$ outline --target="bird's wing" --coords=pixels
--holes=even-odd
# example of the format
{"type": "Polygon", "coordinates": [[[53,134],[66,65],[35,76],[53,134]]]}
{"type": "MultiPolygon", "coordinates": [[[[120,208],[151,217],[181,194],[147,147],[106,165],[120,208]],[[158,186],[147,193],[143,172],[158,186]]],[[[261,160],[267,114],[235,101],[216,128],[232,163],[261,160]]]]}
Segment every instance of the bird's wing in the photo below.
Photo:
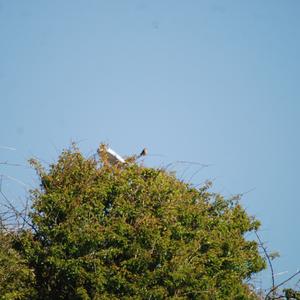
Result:
{"type": "Polygon", "coordinates": [[[118,162],[125,163],[125,160],[118,154],[113,150],[111,148],[107,148],[106,150],[108,154],[108,156],[110,163],[116,163],[118,162]]]}

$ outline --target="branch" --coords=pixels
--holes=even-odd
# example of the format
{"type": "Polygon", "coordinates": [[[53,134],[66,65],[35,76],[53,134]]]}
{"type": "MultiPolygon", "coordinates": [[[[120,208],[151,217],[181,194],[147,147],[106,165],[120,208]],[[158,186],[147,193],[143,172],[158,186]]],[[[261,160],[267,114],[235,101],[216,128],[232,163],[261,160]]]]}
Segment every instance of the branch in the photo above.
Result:
{"type": "Polygon", "coordinates": [[[10,163],[6,161],[2,161],[1,163],[0,161],[0,165],[13,166],[22,166],[23,168],[23,165],[15,163],[10,163]]]}
{"type": "Polygon", "coordinates": [[[1,183],[2,185],[2,181],[3,177],[7,178],[18,183],[23,186],[27,188],[29,188],[29,185],[18,179],[11,176],[6,175],[2,174],[1,175],[1,183]]]}
{"type": "Polygon", "coordinates": [[[300,270],[299,270],[296,272],[288,278],[287,279],[283,281],[279,284],[273,287],[267,294],[265,298],[266,300],[269,299],[269,295],[281,286],[283,285],[292,279],[299,274],[300,274],[300,270]]]}
{"type": "Polygon", "coordinates": [[[270,256],[269,255],[266,248],[263,243],[258,234],[256,230],[254,231],[257,238],[260,246],[263,250],[264,253],[266,257],[271,271],[272,281],[272,287],[271,289],[265,298],[265,299],[269,299],[267,297],[270,293],[275,291],[275,282],[274,271],[270,256]]]}
{"type": "Polygon", "coordinates": [[[7,146],[0,146],[0,149],[11,150],[12,151],[16,151],[16,148],[7,146]]]}
{"type": "Polygon", "coordinates": [[[27,218],[28,212],[27,213],[28,207],[28,202],[26,202],[25,210],[22,212],[23,211],[18,211],[16,208],[10,201],[2,191],[0,189],[0,195],[3,197],[7,204],[5,205],[4,203],[4,206],[10,210],[15,216],[16,223],[18,230],[20,226],[19,221],[18,219],[21,218],[23,222],[21,229],[24,229],[26,223],[30,228],[36,232],[36,228],[29,222],[27,218]]]}

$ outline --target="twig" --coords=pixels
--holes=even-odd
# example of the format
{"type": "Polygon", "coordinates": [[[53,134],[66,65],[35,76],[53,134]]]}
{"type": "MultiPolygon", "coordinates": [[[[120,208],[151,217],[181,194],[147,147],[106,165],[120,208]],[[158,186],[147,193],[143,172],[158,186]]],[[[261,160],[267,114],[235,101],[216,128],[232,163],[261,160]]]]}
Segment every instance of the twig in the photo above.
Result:
{"type": "Polygon", "coordinates": [[[5,146],[0,146],[0,149],[11,150],[12,151],[16,151],[16,148],[5,146]]]}
{"type": "Polygon", "coordinates": [[[184,177],[186,172],[190,169],[190,168],[189,164],[188,166],[186,166],[180,176],[180,180],[184,181],[184,177]]]}
{"type": "Polygon", "coordinates": [[[27,225],[36,232],[36,228],[27,220],[27,214],[26,210],[28,209],[27,206],[29,204],[26,204],[25,210],[21,211],[18,211],[15,207],[1,190],[0,189],[0,193],[6,202],[8,204],[3,204],[3,206],[4,206],[10,210],[15,216],[16,226],[18,230],[21,227],[22,230],[25,226],[25,224],[27,225]],[[20,218],[21,218],[23,222],[22,226],[20,226],[19,219],[20,218]]]}
{"type": "Polygon", "coordinates": [[[1,174],[1,178],[5,177],[18,183],[23,186],[27,188],[29,187],[29,185],[23,182],[22,181],[11,176],[1,174]]]}
{"type": "Polygon", "coordinates": [[[300,270],[299,270],[296,272],[288,278],[287,279],[283,281],[279,284],[273,287],[267,294],[265,298],[266,300],[269,299],[269,295],[281,286],[283,285],[292,279],[299,274],[300,274],[300,270]]]}
{"type": "Polygon", "coordinates": [[[269,255],[266,248],[263,243],[258,234],[256,230],[254,232],[258,240],[260,246],[263,250],[264,253],[266,257],[271,271],[272,281],[272,287],[268,294],[267,295],[265,299],[269,299],[267,297],[270,293],[275,291],[275,282],[274,271],[270,256],[269,255]]]}
{"type": "Polygon", "coordinates": [[[178,163],[185,164],[195,165],[199,165],[203,167],[208,167],[213,165],[211,164],[204,164],[199,162],[185,161],[175,161],[174,164],[178,163]]]}
{"type": "Polygon", "coordinates": [[[201,171],[206,167],[208,166],[202,166],[194,172],[190,177],[187,182],[191,182],[192,179],[201,171]]]}
{"type": "Polygon", "coordinates": [[[15,166],[23,166],[21,164],[9,163],[6,161],[2,162],[0,162],[0,165],[15,166]]]}

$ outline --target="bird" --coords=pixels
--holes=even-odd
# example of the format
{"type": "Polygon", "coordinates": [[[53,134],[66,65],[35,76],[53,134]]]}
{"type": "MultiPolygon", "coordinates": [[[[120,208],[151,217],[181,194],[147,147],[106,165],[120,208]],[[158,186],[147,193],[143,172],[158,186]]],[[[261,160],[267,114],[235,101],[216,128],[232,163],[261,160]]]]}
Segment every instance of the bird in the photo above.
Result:
{"type": "Polygon", "coordinates": [[[148,152],[147,148],[144,148],[141,152],[139,156],[140,157],[145,156],[149,153],[148,152]]]}
{"type": "Polygon", "coordinates": [[[114,164],[119,163],[125,163],[125,160],[118,154],[113,150],[110,148],[106,148],[107,152],[110,163],[114,164]]]}
{"type": "Polygon", "coordinates": [[[113,150],[105,145],[100,145],[98,152],[101,156],[101,154],[105,154],[109,163],[112,165],[117,165],[115,164],[121,163],[121,164],[125,163],[125,161],[123,157],[122,157],[113,150]]]}

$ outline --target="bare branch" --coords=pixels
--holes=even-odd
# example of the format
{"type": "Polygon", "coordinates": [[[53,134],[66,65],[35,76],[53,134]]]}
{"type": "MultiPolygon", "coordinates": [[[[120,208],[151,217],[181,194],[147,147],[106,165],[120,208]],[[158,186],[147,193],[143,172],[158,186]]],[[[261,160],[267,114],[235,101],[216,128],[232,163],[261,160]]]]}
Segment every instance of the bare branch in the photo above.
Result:
{"type": "Polygon", "coordinates": [[[214,165],[212,164],[204,164],[199,162],[185,161],[175,161],[174,164],[178,163],[179,164],[184,164],[195,165],[199,165],[203,167],[208,167],[214,165]]]}
{"type": "Polygon", "coordinates": [[[29,187],[29,185],[18,179],[11,176],[1,174],[1,179],[2,181],[3,177],[5,177],[18,183],[23,186],[27,188],[29,187]]]}
{"type": "Polygon", "coordinates": [[[0,189],[0,194],[6,202],[6,204],[1,204],[8,209],[7,214],[11,214],[7,217],[7,220],[14,218],[15,222],[14,224],[10,224],[18,230],[20,229],[24,229],[26,225],[28,226],[35,231],[37,230],[35,228],[28,219],[28,201],[27,199],[26,205],[24,209],[20,211],[14,206],[4,193],[0,189]]]}
{"type": "MultiPolygon", "coordinates": [[[[292,279],[299,274],[300,274],[300,270],[297,271],[292,275],[290,277],[283,281],[279,284],[273,287],[267,294],[265,298],[266,300],[269,299],[270,299],[269,295],[276,290],[281,286],[283,285],[292,279]]],[[[279,298],[270,298],[272,299],[277,299],[279,298]]]]}
{"type": "Polygon", "coordinates": [[[267,250],[259,236],[256,230],[254,231],[257,238],[260,246],[263,250],[264,253],[266,257],[271,271],[272,281],[272,287],[268,294],[267,295],[265,299],[269,299],[267,297],[271,292],[275,292],[275,282],[274,271],[271,259],[267,251],[267,250]]]}
{"type": "Polygon", "coordinates": [[[7,146],[0,146],[0,149],[11,150],[12,151],[16,151],[16,148],[11,147],[7,146]]]}

